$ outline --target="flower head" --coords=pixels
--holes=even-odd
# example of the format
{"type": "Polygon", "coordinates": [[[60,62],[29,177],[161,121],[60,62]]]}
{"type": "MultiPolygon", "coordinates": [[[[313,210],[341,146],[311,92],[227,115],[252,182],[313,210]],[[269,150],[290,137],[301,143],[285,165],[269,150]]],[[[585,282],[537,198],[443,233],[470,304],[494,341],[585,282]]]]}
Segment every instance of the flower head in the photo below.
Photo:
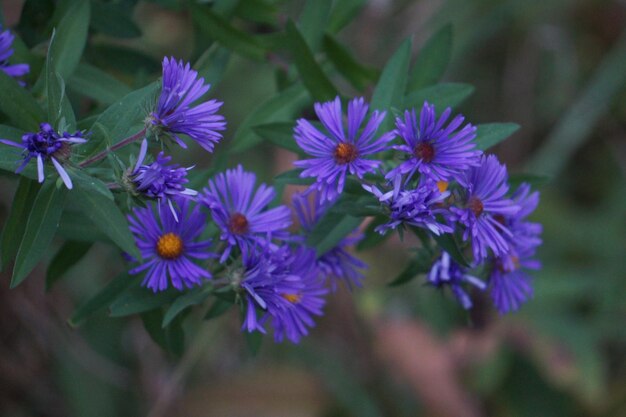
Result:
{"type": "Polygon", "coordinates": [[[452,260],[450,255],[444,251],[441,256],[433,265],[427,276],[428,283],[436,287],[441,288],[445,286],[449,287],[457,300],[465,309],[470,309],[473,304],[469,295],[463,287],[464,284],[468,284],[482,291],[486,290],[486,284],[478,278],[467,273],[466,269],[452,260]]]}
{"type": "Polygon", "coordinates": [[[69,176],[62,163],[68,161],[71,155],[71,144],[81,144],[87,141],[79,130],[72,135],[66,132],[60,135],[47,123],[40,123],[40,132],[34,133],[27,133],[22,136],[22,143],[20,144],[8,140],[0,139],[0,143],[18,148],[23,149],[23,163],[17,168],[16,173],[20,173],[32,159],[36,159],[37,163],[38,179],[41,184],[44,180],[44,162],[51,161],[60,176],[68,189],[72,189],[73,185],[69,176]]]}
{"type": "Polygon", "coordinates": [[[204,259],[215,257],[208,249],[211,244],[210,240],[198,241],[206,225],[206,217],[197,206],[192,209],[188,199],[178,199],[176,203],[178,212],[176,218],[163,202],[143,208],[135,208],[132,215],[128,216],[130,227],[142,256],[142,263],[129,271],[132,275],[148,270],[142,284],[155,292],[167,289],[170,281],[172,286],[179,290],[201,284],[202,280],[211,278],[211,274],[205,269],[195,264],[192,260],[204,259]]]}
{"type": "MultiPolygon", "coordinates": [[[[353,285],[358,287],[362,286],[363,275],[360,269],[367,268],[367,265],[350,253],[348,248],[354,246],[364,237],[357,230],[340,241],[337,245],[318,257],[315,262],[321,273],[331,281],[331,288],[335,291],[337,282],[342,280],[351,290],[353,285]]],[[[328,208],[328,201],[322,200],[319,193],[315,193],[311,205],[306,195],[300,194],[293,195],[293,206],[301,227],[306,233],[310,233],[328,208]]]]}
{"type": "Polygon", "coordinates": [[[221,262],[225,261],[230,254],[233,247],[238,245],[244,257],[252,246],[263,246],[271,238],[281,236],[281,232],[291,224],[291,217],[289,209],[285,206],[279,206],[268,210],[267,207],[276,195],[273,188],[262,183],[255,192],[256,177],[254,173],[245,172],[240,164],[236,169],[232,169],[218,175],[213,179],[209,181],[209,187],[205,189],[199,200],[210,209],[214,220],[221,230],[221,239],[226,241],[228,245],[221,258],[221,262]]]}
{"type": "Polygon", "coordinates": [[[374,111],[362,129],[361,125],[365,122],[369,107],[362,98],[356,98],[349,102],[347,112],[347,135],[344,129],[341,101],[338,96],[334,101],[315,104],[315,111],[326,131],[320,131],[305,119],[299,119],[295,131],[295,139],[298,144],[312,159],[300,160],[293,164],[304,169],[300,177],[316,177],[316,183],[312,186],[321,191],[323,200],[333,200],[343,191],[346,175],[351,174],[361,178],[367,173],[374,171],[382,162],[366,158],[369,156],[385,150],[388,142],[393,139],[393,132],[387,132],[377,137],[376,132],[385,117],[385,112],[374,111]]]}
{"type": "Polygon", "coordinates": [[[0,25],[0,70],[4,71],[8,75],[14,78],[20,77],[28,73],[30,69],[28,64],[9,64],[9,59],[13,54],[14,52],[12,47],[15,36],[7,30],[1,32],[2,28],[0,25]]]}
{"type": "Polygon", "coordinates": [[[178,135],[182,134],[190,137],[206,150],[212,152],[215,144],[221,140],[222,136],[219,132],[225,130],[226,124],[224,117],[217,113],[223,103],[216,100],[210,100],[194,105],[210,88],[209,84],[204,85],[204,78],[198,78],[198,72],[191,69],[189,63],[184,64],[182,60],[177,62],[174,58],[165,57],[163,61],[163,72],[162,89],[155,112],[151,116],[151,123],[156,127],[157,131],[169,134],[171,138],[183,148],[187,148],[187,146],[178,135]]]}
{"type": "Polygon", "coordinates": [[[491,249],[496,256],[505,255],[509,249],[508,240],[512,235],[508,227],[499,221],[499,216],[514,216],[521,208],[512,200],[505,197],[508,190],[506,166],[500,164],[495,156],[491,155],[482,157],[480,166],[471,168],[459,178],[459,182],[464,189],[463,193],[457,199],[461,205],[449,208],[453,214],[450,218],[465,226],[464,240],[471,240],[475,260],[479,262],[488,256],[488,249],[491,249]]]}
{"type": "Polygon", "coordinates": [[[433,181],[448,181],[470,167],[478,165],[482,151],[475,149],[474,139],[476,135],[476,128],[468,123],[458,131],[464,120],[463,115],[458,115],[445,127],[452,110],[448,108],[437,118],[434,105],[425,102],[420,114],[419,125],[415,109],[405,111],[404,118],[396,118],[397,134],[404,140],[405,144],[392,147],[409,155],[408,159],[392,170],[386,175],[386,179],[392,179],[399,175],[408,174],[409,178],[416,172],[433,181]]]}

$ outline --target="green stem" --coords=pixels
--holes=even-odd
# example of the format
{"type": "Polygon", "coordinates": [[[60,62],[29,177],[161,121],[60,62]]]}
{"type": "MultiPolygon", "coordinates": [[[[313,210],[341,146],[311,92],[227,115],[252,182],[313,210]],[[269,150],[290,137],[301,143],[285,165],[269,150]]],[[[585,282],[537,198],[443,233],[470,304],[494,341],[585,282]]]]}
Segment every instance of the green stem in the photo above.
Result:
{"type": "Polygon", "coordinates": [[[127,145],[145,137],[146,129],[144,128],[139,132],[119,142],[88,159],[83,161],[78,165],[81,167],[85,167],[103,159],[107,156],[109,152],[115,151],[127,145]]]}

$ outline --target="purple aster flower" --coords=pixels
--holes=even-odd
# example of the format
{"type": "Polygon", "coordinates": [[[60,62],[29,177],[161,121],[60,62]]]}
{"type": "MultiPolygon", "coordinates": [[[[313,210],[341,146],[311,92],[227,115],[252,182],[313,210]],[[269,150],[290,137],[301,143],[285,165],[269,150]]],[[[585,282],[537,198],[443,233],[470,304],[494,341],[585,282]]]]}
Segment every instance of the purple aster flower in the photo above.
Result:
{"type": "MultiPolygon", "coordinates": [[[[29,64],[16,64],[12,65],[8,62],[10,57],[12,56],[14,52],[12,47],[15,36],[7,30],[0,32],[0,70],[4,71],[8,75],[14,78],[21,77],[29,72],[29,64]]],[[[0,31],[3,29],[0,25],[0,31]]],[[[24,84],[21,81],[20,84],[24,84]]]]}
{"type": "Polygon", "coordinates": [[[506,167],[498,162],[496,156],[490,155],[482,157],[480,166],[471,168],[459,177],[458,181],[464,189],[463,194],[458,196],[459,206],[449,208],[452,213],[451,219],[465,226],[463,240],[471,240],[474,258],[478,262],[487,257],[489,247],[497,257],[506,254],[509,249],[508,240],[512,235],[508,227],[500,222],[496,216],[512,216],[521,209],[514,201],[506,197],[508,190],[506,167]]]}
{"type": "Polygon", "coordinates": [[[376,132],[385,117],[385,112],[374,111],[362,129],[361,127],[365,121],[369,107],[362,98],[356,98],[349,102],[347,112],[347,134],[345,133],[340,99],[338,97],[333,101],[315,104],[315,111],[326,131],[320,131],[305,119],[299,119],[295,128],[295,139],[298,144],[312,159],[296,161],[295,165],[304,169],[300,177],[316,177],[316,183],[312,186],[321,191],[323,200],[334,200],[343,190],[347,173],[363,178],[364,174],[374,171],[382,162],[365,158],[369,156],[385,150],[387,143],[394,138],[394,132],[387,132],[377,137],[376,132]]]}
{"type": "Polygon", "coordinates": [[[175,218],[177,215],[172,203],[172,199],[179,196],[184,198],[197,195],[197,191],[189,189],[184,186],[188,181],[186,172],[194,167],[185,168],[181,167],[177,164],[167,164],[172,160],[171,156],[165,156],[163,152],[159,153],[155,161],[148,165],[143,164],[147,151],[148,144],[146,139],[142,143],[139,156],[130,178],[135,187],[135,190],[143,194],[147,197],[167,201],[171,211],[175,218]]]}
{"type": "Polygon", "coordinates": [[[168,289],[168,279],[174,288],[181,290],[201,284],[203,279],[211,279],[211,274],[205,269],[196,264],[191,260],[206,259],[217,256],[209,252],[210,240],[198,240],[206,225],[206,217],[197,206],[192,209],[188,199],[177,199],[179,222],[163,202],[143,208],[137,208],[133,210],[133,215],[129,215],[130,229],[134,235],[136,243],[142,255],[142,263],[129,271],[132,275],[148,270],[142,284],[156,292],[168,289]]]}
{"type": "Polygon", "coordinates": [[[479,165],[481,151],[475,149],[474,139],[476,135],[476,128],[469,123],[457,131],[465,119],[462,115],[458,115],[445,127],[452,110],[448,107],[438,119],[437,118],[434,105],[425,102],[421,111],[418,125],[415,109],[405,111],[404,118],[396,118],[397,134],[404,140],[405,144],[392,147],[395,149],[407,153],[409,158],[387,174],[386,179],[392,179],[399,175],[408,174],[409,179],[416,172],[433,181],[448,181],[470,167],[479,165]]]}
{"type": "Polygon", "coordinates": [[[240,165],[236,168],[217,175],[214,179],[209,181],[209,187],[205,188],[200,200],[204,204],[211,210],[213,219],[222,231],[221,239],[227,241],[227,246],[219,262],[224,262],[230,254],[233,247],[238,246],[245,258],[247,253],[252,247],[261,245],[275,237],[279,237],[283,235],[282,231],[291,225],[291,217],[289,209],[283,205],[270,209],[266,209],[276,195],[273,187],[261,184],[255,192],[256,174],[247,172],[240,165]]]}
{"type": "Polygon", "coordinates": [[[472,275],[468,274],[466,269],[452,260],[450,255],[444,251],[441,256],[433,265],[427,276],[428,283],[439,288],[446,286],[450,288],[455,297],[464,309],[470,309],[473,304],[467,291],[463,288],[464,284],[468,284],[482,291],[486,290],[486,284],[478,278],[472,275]]]}
{"type": "Polygon", "coordinates": [[[449,226],[440,222],[437,216],[448,217],[448,212],[442,205],[443,201],[451,194],[447,191],[441,191],[437,185],[431,182],[426,182],[413,189],[402,189],[400,177],[396,177],[393,189],[384,193],[375,186],[371,185],[363,185],[364,188],[378,198],[380,202],[386,205],[389,211],[390,221],[377,227],[375,231],[383,235],[390,229],[394,229],[401,225],[415,226],[429,230],[436,235],[444,233],[452,233],[453,229],[449,226]]]}
{"type": "Polygon", "coordinates": [[[204,78],[198,78],[198,72],[191,69],[189,63],[184,64],[182,60],[177,62],[174,58],[165,57],[163,61],[163,70],[162,89],[156,111],[151,114],[153,125],[157,127],[157,131],[168,133],[172,139],[182,147],[188,148],[178,135],[182,134],[190,137],[206,150],[212,152],[215,144],[221,140],[222,136],[219,132],[225,130],[226,124],[224,117],[217,113],[223,103],[216,100],[206,101],[193,106],[210,88],[209,84],[204,85],[204,78]]]}
{"type": "Polygon", "coordinates": [[[20,173],[32,159],[36,159],[37,163],[38,179],[41,184],[44,180],[44,162],[50,160],[68,189],[72,189],[73,185],[69,176],[62,164],[68,161],[71,155],[71,144],[81,144],[87,141],[79,130],[72,135],[66,132],[61,136],[48,123],[40,123],[40,132],[34,133],[27,133],[22,136],[22,144],[16,143],[10,140],[0,139],[0,143],[18,148],[23,149],[23,162],[15,172],[20,173]]]}
{"type": "MultiPolygon", "coordinates": [[[[362,286],[363,275],[360,270],[368,266],[350,253],[348,248],[357,244],[364,236],[356,230],[354,232],[343,239],[334,247],[317,258],[316,263],[322,274],[330,279],[332,291],[336,290],[336,285],[338,281],[343,281],[351,290],[353,285],[360,287],[362,286]]],[[[305,233],[310,233],[328,208],[330,204],[326,201],[321,199],[320,193],[315,192],[312,204],[310,204],[307,195],[297,194],[293,196],[293,205],[300,224],[305,233]]]]}

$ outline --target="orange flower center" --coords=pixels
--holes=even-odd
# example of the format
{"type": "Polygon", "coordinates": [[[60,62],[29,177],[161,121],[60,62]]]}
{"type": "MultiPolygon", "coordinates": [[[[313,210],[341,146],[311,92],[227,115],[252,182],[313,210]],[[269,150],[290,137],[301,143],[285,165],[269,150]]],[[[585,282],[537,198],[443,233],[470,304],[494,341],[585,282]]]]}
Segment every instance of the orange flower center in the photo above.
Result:
{"type": "Polygon", "coordinates": [[[436,185],[440,192],[441,193],[445,193],[443,192],[447,191],[449,183],[446,181],[437,181],[436,185]]]}
{"type": "Polygon", "coordinates": [[[341,164],[345,164],[349,163],[353,161],[357,158],[358,154],[356,147],[352,144],[348,143],[342,143],[338,144],[335,150],[334,156],[337,163],[341,164]]]}
{"type": "Polygon", "coordinates": [[[435,151],[432,145],[428,143],[424,142],[420,142],[415,146],[414,150],[414,154],[417,158],[422,160],[428,163],[432,161],[435,155],[435,151]]]}
{"type": "Polygon", "coordinates": [[[157,243],[156,248],[158,254],[161,258],[170,260],[178,258],[183,252],[184,247],[182,239],[174,233],[170,232],[160,237],[157,243]]]}
{"type": "Polygon", "coordinates": [[[481,200],[474,196],[469,199],[467,206],[474,214],[477,217],[481,215],[484,209],[484,206],[481,200]]]}
{"type": "Polygon", "coordinates": [[[249,228],[249,224],[247,218],[243,214],[239,213],[234,213],[231,217],[229,224],[229,228],[232,233],[240,235],[248,232],[249,228]]]}
{"type": "Polygon", "coordinates": [[[299,303],[302,297],[302,295],[300,294],[282,294],[282,297],[286,299],[288,301],[293,304],[295,304],[299,303]]]}

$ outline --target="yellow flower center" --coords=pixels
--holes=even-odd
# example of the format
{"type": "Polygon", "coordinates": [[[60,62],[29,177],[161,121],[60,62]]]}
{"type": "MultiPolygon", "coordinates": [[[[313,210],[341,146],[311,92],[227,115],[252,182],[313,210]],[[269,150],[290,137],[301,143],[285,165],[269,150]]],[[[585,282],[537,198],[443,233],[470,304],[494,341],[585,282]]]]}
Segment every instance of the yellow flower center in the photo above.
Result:
{"type": "Polygon", "coordinates": [[[182,239],[176,234],[170,232],[160,237],[157,243],[156,248],[158,254],[161,258],[170,260],[178,258],[183,252],[184,247],[182,239]]]}
{"type": "Polygon", "coordinates": [[[447,191],[449,183],[446,181],[437,181],[436,185],[440,192],[441,193],[445,193],[443,192],[447,191]]]}
{"type": "Polygon", "coordinates": [[[282,297],[286,299],[288,301],[293,304],[295,304],[299,303],[302,297],[302,295],[300,294],[282,294],[282,297]]]}

